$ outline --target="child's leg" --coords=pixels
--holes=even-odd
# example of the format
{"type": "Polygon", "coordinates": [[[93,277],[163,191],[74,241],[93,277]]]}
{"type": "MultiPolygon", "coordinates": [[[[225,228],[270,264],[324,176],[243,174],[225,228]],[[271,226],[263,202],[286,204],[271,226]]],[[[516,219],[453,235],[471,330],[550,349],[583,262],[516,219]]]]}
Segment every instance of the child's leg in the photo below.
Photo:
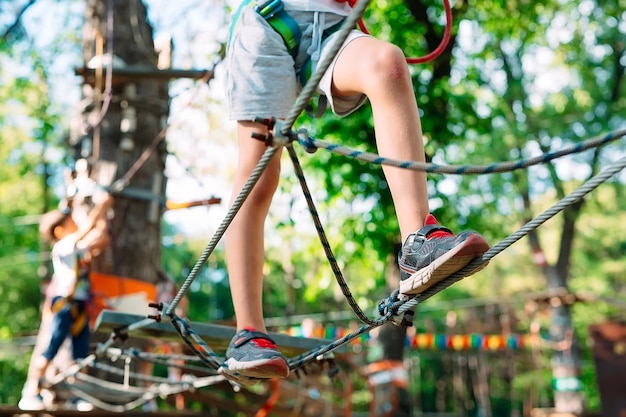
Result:
{"type": "MultiPolygon", "coordinates": [[[[333,94],[342,95],[366,94],[372,106],[379,155],[390,158],[423,162],[425,158],[418,110],[407,65],[402,51],[395,46],[369,37],[360,37],[347,44],[337,61],[333,74],[333,94]]],[[[404,294],[419,294],[465,266],[475,258],[489,249],[489,245],[480,234],[469,231],[454,236],[450,230],[438,224],[435,218],[429,215],[427,187],[425,173],[406,169],[384,166],[384,170],[391,192],[401,231],[403,246],[398,259],[401,275],[400,292],[404,294]]]]}
{"type": "MultiPolygon", "coordinates": [[[[373,112],[378,152],[382,156],[394,159],[421,161],[425,160],[420,119],[410,76],[404,55],[400,49],[393,45],[370,37],[360,37],[349,43],[342,51],[335,65],[333,75],[333,94],[350,96],[361,92],[368,96],[373,112]]],[[[410,233],[422,228],[424,220],[429,212],[426,179],[426,173],[383,165],[383,169],[391,192],[399,223],[403,242],[410,233]]]]}
{"type": "MultiPolygon", "coordinates": [[[[280,149],[264,172],[228,228],[226,235],[226,252],[231,291],[237,322],[237,331],[250,327],[266,333],[263,317],[262,302],[262,290],[264,254],[264,225],[272,199],[278,184],[280,169],[280,149]]],[[[260,124],[251,122],[238,122],[239,159],[235,176],[231,204],[245,184],[266,149],[262,142],[251,138],[251,132],[266,133],[268,128],[260,124]]]]}
{"type": "MultiPolygon", "coordinates": [[[[249,377],[262,378],[285,377],[289,375],[289,367],[286,359],[267,335],[263,317],[262,298],[264,251],[264,225],[272,199],[278,184],[280,169],[280,149],[262,174],[228,228],[226,236],[226,252],[232,298],[237,322],[237,331],[226,352],[226,364],[229,370],[249,377]]],[[[264,144],[251,138],[251,132],[266,133],[268,128],[257,123],[247,122],[238,122],[239,159],[234,182],[232,201],[237,197],[266,149],[264,144]]]]}

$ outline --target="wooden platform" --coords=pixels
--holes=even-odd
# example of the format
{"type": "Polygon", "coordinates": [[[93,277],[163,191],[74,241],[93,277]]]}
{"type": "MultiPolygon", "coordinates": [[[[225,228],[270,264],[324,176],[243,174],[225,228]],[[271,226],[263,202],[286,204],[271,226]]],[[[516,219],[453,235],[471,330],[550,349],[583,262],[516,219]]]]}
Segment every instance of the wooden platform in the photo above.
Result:
{"type": "MultiPolygon", "coordinates": [[[[223,354],[235,333],[235,328],[227,326],[195,322],[191,322],[190,326],[217,354],[223,354]]],[[[269,332],[270,336],[278,346],[283,354],[289,358],[316,348],[327,345],[332,342],[331,340],[310,338],[295,337],[279,333],[269,332]]],[[[145,316],[136,315],[108,310],[103,310],[97,318],[93,331],[113,333],[122,330],[145,319],[145,316]]],[[[154,322],[144,327],[132,331],[127,334],[133,337],[181,342],[183,341],[171,322],[166,318],[163,322],[154,322]]],[[[333,352],[339,354],[347,351],[342,345],[333,352]]]]}

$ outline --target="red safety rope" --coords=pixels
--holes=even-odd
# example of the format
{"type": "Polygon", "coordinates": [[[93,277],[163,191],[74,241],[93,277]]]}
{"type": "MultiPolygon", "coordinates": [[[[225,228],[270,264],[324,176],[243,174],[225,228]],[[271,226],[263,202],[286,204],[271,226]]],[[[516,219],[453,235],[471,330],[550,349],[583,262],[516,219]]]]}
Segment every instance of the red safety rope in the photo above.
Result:
{"type": "MultiPolygon", "coordinates": [[[[446,24],[443,37],[440,43],[435,50],[424,56],[420,57],[410,57],[406,58],[407,64],[418,64],[427,62],[434,59],[444,51],[450,41],[452,24],[452,13],[449,0],[443,0],[446,18],[446,24]]],[[[367,34],[370,34],[362,18],[357,22],[361,31],[367,34]]],[[[358,0],[335,0],[341,3],[348,3],[353,8],[358,0]]]]}
{"type": "Polygon", "coordinates": [[[272,378],[270,381],[270,390],[271,394],[264,405],[259,409],[255,415],[255,417],[267,417],[276,404],[280,397],[281,392],[280,388],[280,384],[278,378],[272,378]]]}

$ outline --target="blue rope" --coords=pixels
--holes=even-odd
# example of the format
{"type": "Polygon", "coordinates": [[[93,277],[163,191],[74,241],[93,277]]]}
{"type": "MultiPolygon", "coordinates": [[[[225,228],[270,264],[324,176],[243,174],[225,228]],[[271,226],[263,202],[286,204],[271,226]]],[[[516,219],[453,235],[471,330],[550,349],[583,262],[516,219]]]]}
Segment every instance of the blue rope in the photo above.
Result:
{"type": "Polygon", "coordinates": [[[538,156],[526,159],[482,165],[442,165],[434,163],[425,163],[414,161],[404,161],[383,157],[376,154],[357,150],[310,137],[302,130],[298,132],[297,139],[307,152],[320,148],[334,153],[363,161],[380,165],[386,165],[431,173],[450,174],[454,175],[485,174],[508,172],[540,164],[544,164],[560,157],[598,147],[618,139],[626,135],[626,129],[622,129],[575,144],[553,152],[548,152],[538,156]]]}

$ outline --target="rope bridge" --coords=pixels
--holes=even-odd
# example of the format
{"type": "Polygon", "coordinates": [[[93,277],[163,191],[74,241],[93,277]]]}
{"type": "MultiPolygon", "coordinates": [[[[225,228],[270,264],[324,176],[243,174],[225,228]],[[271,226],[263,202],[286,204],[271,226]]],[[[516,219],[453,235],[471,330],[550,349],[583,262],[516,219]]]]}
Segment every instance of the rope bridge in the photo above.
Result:
{"type": "MultiPolygon", "coordinates": [[[[336,340],[291,337],[278,333],[270,334],[288,357],[290,370],[295,371],[303,368],[312,362],[332,361],[333,353],[345,353],[344,346],[377,327],[390,322],[403,326],[411,325],[413,312],[416,306],[441,291],[481,268],[506,249],[556,215],[594,190],[626,167],[626,156],[617,160],[565,197],[514,232],[462,269],[417,296],[402,296],[396,291],[387,298],[379,301],[378,318],[368,318],[357,304],[343,276],[327,239],[297,157],[291,144],[303,136],[302,131],[295,133],[279,134],[282,143],[278,146],[286,146],[308,203],[321,242],[338,284],[356,316],[365,324],[336,340]]],[[[192,358],[200,361],[216,374],[196,382],[194,386],[208,385],[228,379],[237,391],[240,385],[252,385],[258,381],[227,371],[218,376],[216,371],[223,367],[223,358],[215,351],[224,351],[235,332],[232,327],[189,322],[177,316],[173,311],[214,248],[236,212],[238,201],[243,202],[248,192],[244,189],[235,201],[224,221],[192,270],[172,304],[158,306],[165,316],[170,317],[173,327],[152,317],[147,318],[104,310],[97,321],[97,331],[111,331],[111,337],[98,347],[98,351],[73,368],[59,375],[56,383],[60,383],[86,366],[92,366],[96,358],[107,353],[115,340],[124,339],[130,335],[148,338],[171,340],[182,339],[195,354],[192,358]]],[[[369,162],[393,165],[459,175],[471,173],[482,174],[486,170],[497,172],[524,168],[566,155],[601,146],[626,135],[625,129],[588,140],[578,145],[533,158],[524,160],[479,166],[442,166],[434,164],[412,165],[412,161],[395,161],[353,150],[348,151],[339,147],[329,146],[323,141],[310,140],[305,143],[335,152],[338,148],[340,153],[359,159],[366,158],[369,162]]],[[[141,394],[128,392],[129,402],[124,405],[111,406],[91,395],[89,389],[74,387],[74,391],[101,408],[119,410],[124,407],[134,407],[164,392],[177,392],[192,387],[189,381],[177,387],[159,388],[155,386],[141,394]]],[[[263,163],[274,148],[269,148],[256,170],[261,174],[263,163]]],[[[80,384],[87,384],[90,380],[80,377],[80,384]]],[[[114,393],[116,387],[109,387],[114,393]]]]}

